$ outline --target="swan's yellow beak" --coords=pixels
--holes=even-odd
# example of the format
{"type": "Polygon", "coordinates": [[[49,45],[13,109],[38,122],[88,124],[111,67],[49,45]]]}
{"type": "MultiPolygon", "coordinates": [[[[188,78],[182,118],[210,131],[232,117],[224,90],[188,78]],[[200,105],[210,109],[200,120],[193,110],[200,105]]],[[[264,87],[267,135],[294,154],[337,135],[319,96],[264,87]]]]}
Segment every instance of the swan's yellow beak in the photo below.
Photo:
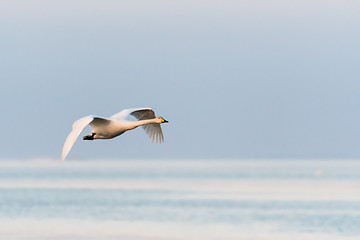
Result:
{"type": "Polygon", "coordinates": [[[162,123],[168,123],[168,121],[161,117],[162,118],[160,118],[162,123]]]}

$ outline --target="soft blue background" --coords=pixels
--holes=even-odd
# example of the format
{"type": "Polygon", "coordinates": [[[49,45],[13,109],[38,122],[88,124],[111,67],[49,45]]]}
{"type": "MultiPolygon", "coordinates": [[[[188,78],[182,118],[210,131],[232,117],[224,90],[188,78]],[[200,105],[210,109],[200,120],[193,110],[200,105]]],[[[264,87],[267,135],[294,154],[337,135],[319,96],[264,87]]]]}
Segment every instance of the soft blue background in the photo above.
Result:
{"type": "Polygon", "coordinates": [[[68,158],[220,158],[356,158],[360,156],[359,140],[360,40],[360,5],[358,1],[169,1],[141,1],[0,1],[0,99],[1,121],[0,158],[24,158],[45,157],[58,158],[64,141],[74,120],[89,114],[109,116],[127,107],[151,107],[171,123],[163,126],[165,144],[154,146],[140,128],[113,140],[88,142],[77,141],[68,158]]]}

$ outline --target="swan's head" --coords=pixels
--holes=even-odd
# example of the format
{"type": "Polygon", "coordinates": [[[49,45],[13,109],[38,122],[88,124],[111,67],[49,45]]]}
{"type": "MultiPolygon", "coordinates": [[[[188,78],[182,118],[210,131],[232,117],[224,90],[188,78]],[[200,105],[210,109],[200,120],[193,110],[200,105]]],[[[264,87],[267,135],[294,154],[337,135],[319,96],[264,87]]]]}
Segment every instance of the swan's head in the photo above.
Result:
{"type": "Polygon", "coordinates": [[[162,117],[157,117],[157,118],[159,121],[159,123],[167,123],[169,122],[162,117]]]}

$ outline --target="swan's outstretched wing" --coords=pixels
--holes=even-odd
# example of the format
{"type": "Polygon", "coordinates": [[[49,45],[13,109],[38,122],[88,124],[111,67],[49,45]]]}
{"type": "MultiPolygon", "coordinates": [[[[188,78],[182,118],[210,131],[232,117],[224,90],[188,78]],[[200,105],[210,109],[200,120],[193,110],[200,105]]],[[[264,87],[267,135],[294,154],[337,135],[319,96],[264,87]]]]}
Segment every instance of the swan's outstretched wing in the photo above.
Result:
{"type": "MultiPolygon", "coordinates": [[[[110,119],[124,119],[131,115],[132,116],[133,116],[138,120],[154,119],[155,115],[154,111],[150,108],[132,108],[130,109],[126,109],[110,117],[110,119]]],[[[155,123],[151,123],[151,124],[142,125],[145,131],[152,140],[152,142],[160,143],[164,141],[164,139],[160,124],[155,123]]]]}
{"type": "Polygon", "coordinates": [[[61,157],[61,158],[63,162],[71,149],[76,140],[82,131],[89,123],[93,121],[94,117],[92,116],[86,116],[74,122],[72,126],[72,130],[66,139],[65,143],[64,144],[61,157]]]}

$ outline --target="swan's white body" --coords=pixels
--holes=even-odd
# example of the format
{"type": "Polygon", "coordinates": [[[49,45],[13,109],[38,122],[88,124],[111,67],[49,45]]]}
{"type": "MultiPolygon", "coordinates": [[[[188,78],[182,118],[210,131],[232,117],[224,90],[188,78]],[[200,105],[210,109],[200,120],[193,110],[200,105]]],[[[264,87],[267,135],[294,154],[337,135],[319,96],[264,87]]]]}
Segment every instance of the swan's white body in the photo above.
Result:
{"type": "Polygon", "coordinates": [[[153,142],[160,143],[164,140],[160,124],[168,121],[160,117],[155,117],[154,111],[150,108],[134,108],[130,109],[126,109],[114,115],[109,118],[97,117],[90,115],[77,120],[73,123],[72,130],[68,136],[64,144],[61,157],[63,162],[64,161],[76,140],[84,128],[89,124],[93,129],[90,135],[84,137],[84,140],[103,139],[110,139],[120,135],[129,130],[131,130],[139,126],[143,126],[146,132],[152,140],[153,142]],[[133,116],[139,121],[129,121],[125,119],[131,115],[133,116]]]}

